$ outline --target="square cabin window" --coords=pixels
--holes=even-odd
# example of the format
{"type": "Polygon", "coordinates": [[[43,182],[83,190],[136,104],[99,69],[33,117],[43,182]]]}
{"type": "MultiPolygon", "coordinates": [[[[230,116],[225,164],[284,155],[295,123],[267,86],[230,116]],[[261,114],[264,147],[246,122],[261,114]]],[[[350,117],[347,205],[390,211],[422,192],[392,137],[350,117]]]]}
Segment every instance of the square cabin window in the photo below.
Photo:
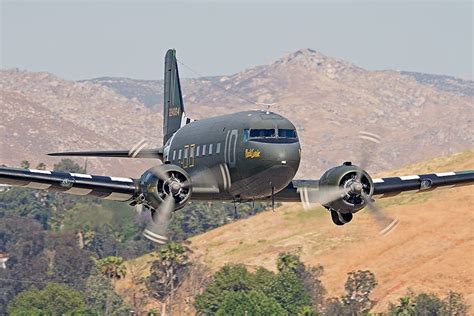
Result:
{"type": "Polygon", "coordinates": [[[220,148],[221,144],[219,143],[217,143],[216,148],[216,154],[219,154],[220,152],[220,148]]]}
{"type": "Polygon", "coordinates": [[[176,158],[176,150],[173,150],[172,158],[173,162],[176,158]]]}
{"type": "Polygon", "coordinates": [[[206,154],[206,145],[203,145],[202,150],[202,156],[205,156],[206,154]]]}
{"type": "Polygon", "coordinates": [[[178,153],[178,160],[181,160],[182,156],[182,149],[180,149],[178,153]]]}
{"type": "Polygon", "coordinates": [[[213,144],[210,144],[209,147],[209,155],[212,155],[213,148],[213,144]]]}
{"type": "Polygon", "coordinates": [[[197,146],[196,151],[196,157],[199,157],[200,150],[200,146],[197,146]]]}

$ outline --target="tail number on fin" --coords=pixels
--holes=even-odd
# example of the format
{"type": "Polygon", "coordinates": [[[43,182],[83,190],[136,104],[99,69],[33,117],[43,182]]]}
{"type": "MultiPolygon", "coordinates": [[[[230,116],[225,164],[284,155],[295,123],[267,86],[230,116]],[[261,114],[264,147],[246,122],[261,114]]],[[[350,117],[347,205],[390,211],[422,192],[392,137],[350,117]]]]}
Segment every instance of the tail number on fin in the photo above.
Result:
{"type": "Polygon", "coordinates": [[[180,108],[178,107],[170,107],[168,110],[168,115],[169,117],[178,116],[180,115],[180,108]]]}

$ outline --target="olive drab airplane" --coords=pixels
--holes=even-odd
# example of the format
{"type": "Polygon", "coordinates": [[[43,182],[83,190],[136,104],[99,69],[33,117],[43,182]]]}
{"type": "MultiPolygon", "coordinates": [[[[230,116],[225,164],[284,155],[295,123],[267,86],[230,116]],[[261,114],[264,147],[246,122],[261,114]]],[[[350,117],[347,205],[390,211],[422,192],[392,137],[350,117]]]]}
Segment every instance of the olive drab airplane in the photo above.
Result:
{"type": "MultiPolygon", "coordinates": [[[[319,180],[294,180],[301,159],[301,149],[295,126],[285,117],[269,111],[246,111],[194,121],[186,116],[182,96],[175,50],[169,50],[165,56],[163,147],[155,149],[144,149],[144,144],[140,143],[130,150],[50,153],[51,156],[61,156],[150,158],[159,159],[162,163],[148,170],[139,179],[28,169],[0,167],[0,183],[9,185],[60,192],[126,202],[149,209],[152,216],[144,232],[146,238],[161,244],[168,242],[166,231],[173,211],[183,208],[190,200],[218,200],[238,202],[259,201],[302,202],[304,207],[311,207],[317,203],[323,205],[330,213],[335,225],[343,225],[351,221],[354,214],[367,206],[381,227],[381,233],[385,234],[397,226],[397,220],[388,219],[374,203],[374,198],[393,196],[405,191],[422,192],[440,188],[474,184],[474,171],[446,172],[373,179],[365,170],[364,163],[360,167],[347,162],[326,171],[319,180]]],[[[373,144],[380,142],[379,136],[362,131],[360,139],[373,144]]]]}

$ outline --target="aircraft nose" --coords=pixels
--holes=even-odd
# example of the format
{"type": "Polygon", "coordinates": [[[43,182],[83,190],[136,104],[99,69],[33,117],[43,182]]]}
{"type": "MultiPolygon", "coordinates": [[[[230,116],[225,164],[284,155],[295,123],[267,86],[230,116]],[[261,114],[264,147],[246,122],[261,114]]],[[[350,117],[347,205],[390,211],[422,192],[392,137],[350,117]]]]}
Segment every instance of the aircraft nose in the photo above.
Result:
{"type": "Polygon", "coordinates": [[[300,147],[299,143],[290,143],[286,144],[271,144],[270,148],[266,150],[267,154],[264,159],[270,162],[274,165],[285,165],[291,167],[295,170],[297,170],[299,166],[300,160],[300,147]]]}

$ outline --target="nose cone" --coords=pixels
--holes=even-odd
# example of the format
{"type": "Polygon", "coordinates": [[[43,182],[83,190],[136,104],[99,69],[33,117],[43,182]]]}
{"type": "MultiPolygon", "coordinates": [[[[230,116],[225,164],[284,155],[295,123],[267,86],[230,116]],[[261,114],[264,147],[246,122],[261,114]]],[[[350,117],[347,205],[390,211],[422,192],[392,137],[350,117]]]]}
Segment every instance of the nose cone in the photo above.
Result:
{"type": "Polygon", "coordinates": [[[264,162],[267,167],[278,166],[286,166],[291,169],[293,169],[294,173],[297,171],[300,163],[300,146],[298,141],[293,143],[261,143],[255,144],[258,149],[261,153],[261,158],[264,162]]]}
{"type": "Polygon", "coordinates": [[[272,193],[272,187],[274,188],[274,192],[278,192],[285,188],[295,175],[298,169],[300,162],[300,147],[298,142],[284,143],[249,141],[248,145],[245,149],[244,161],[242,161],[242,166],[241,177],[247,180],[243,186],[246,189],[241,193],[241,197],[253,198],[260,197],[269,197],[272,193]]]}

